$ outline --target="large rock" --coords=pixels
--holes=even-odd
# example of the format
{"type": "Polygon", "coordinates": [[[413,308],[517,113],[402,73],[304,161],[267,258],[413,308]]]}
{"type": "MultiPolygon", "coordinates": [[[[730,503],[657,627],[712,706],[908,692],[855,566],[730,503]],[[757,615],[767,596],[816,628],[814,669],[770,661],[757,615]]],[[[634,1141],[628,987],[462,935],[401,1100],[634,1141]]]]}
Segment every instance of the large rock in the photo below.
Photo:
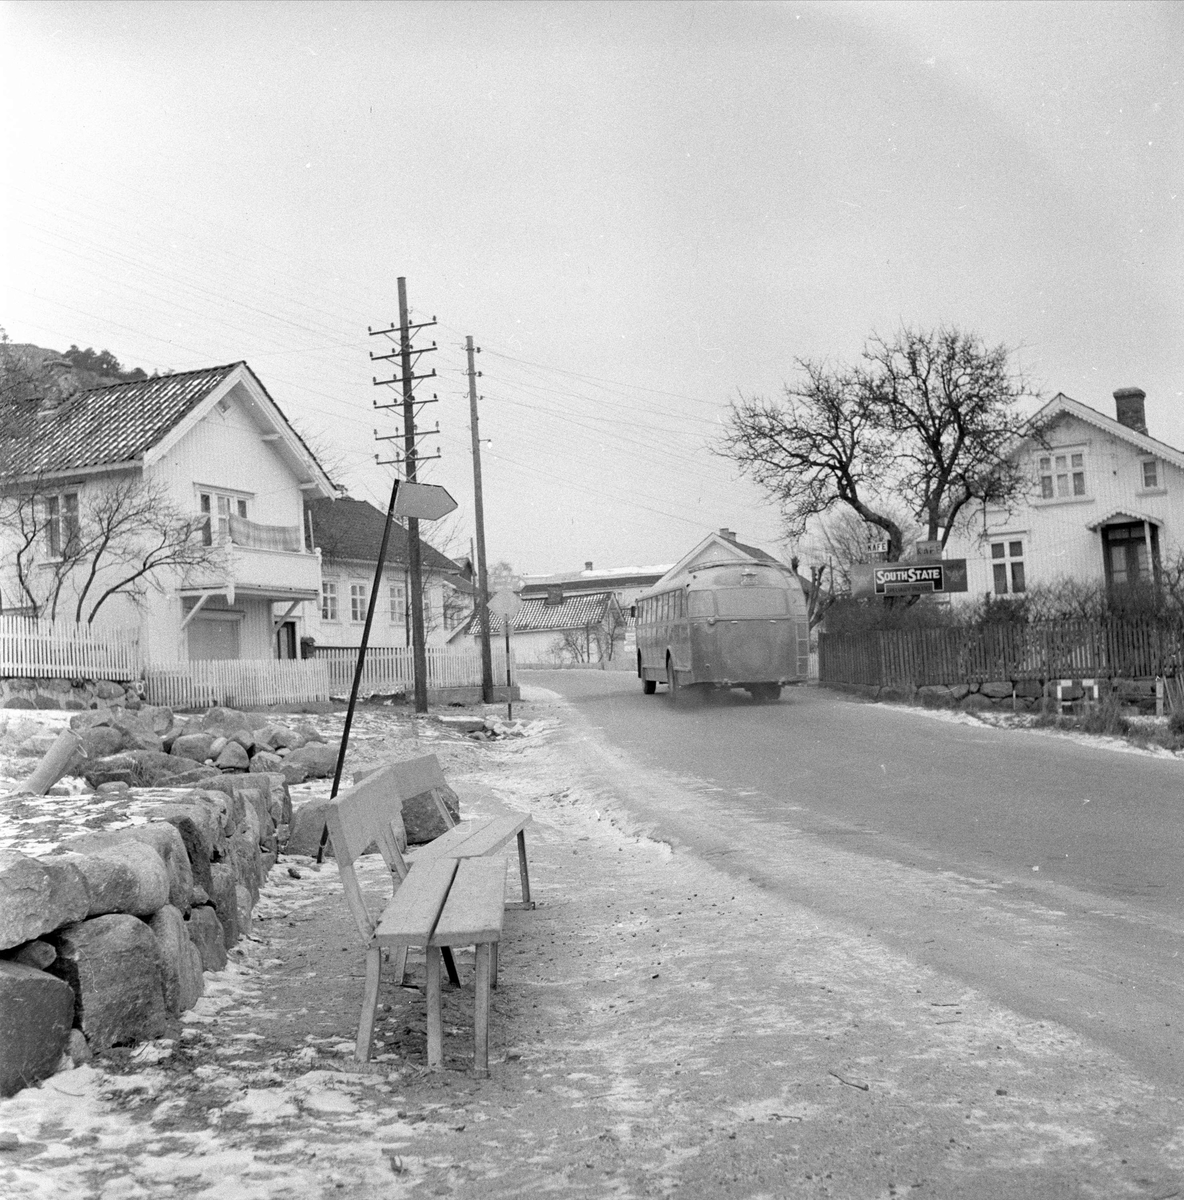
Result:
{"type": "Polygon", "coordinates": [[[250,825],[248,829],[234,835],[231,841],[231,857],[236,873],[237,881],[248,888],[253,902],[258,900],[261,877],[261,859],[259,839],[255,815],[253,810],[250,814],[250,825]]]}
{"type": "Polygon", "coordinates": [[[251,760],[249,770],[252,773],[282,772],[284,759],[272,752],[257,749],[251,760]]]}
{"type": "Polygon", "coordinates": [[[203,729],[215,731],[224,735],[236,729],[250,728],[251,724],[246,713],[222,706],[216,706],[209,709],[200,721],[203,729]]]}
{"type": "Polygon", "coordinates": [[[109,757],[129,748],[130,743],[124,732],[107,725],[99,725],[84,730],[79,736],[82,746],[88,758],[97,759],[109,757]]]}
{"type": "Polygon", "coordinates": [[[214,765],[224,771],[248,771],[250,763],[250,759],[246,749],[235,740],[228,740],[223,748],[214,761],[214,765]]]}
{"type": "Polygon", "coordinates": [[[284,760],[285,764],[298,764],[306,769],[309,778],[331,778],[335,772],[340,743],[310,742],[305,745],[292,750],[284,760]]]}
{"type": "Polygon", "coordinates": [[[92,896],[87,881],[77,866],[52,859],[36,859],[11,850],[0,850],[0,950],[23,944],[64,925],[83,919],[91,908],[92,896]]]}
{"type": "Polygon", "coordinates": [[[75,866],[85,879],[91,897],[87,913],[91,918],[111,913],[123,913],[149,917],[169,900],[170,882],[168,871],[159,853],[151,846],[135,839],[107,840],[112,835],[90,835],[68,843],[60,854],[45,862],[61,862],[75,866]]]}
{"type": "Polygon", "coordinates": [[[258,740],[264,742],[274,748],[286,748],[295,749],[305,745],[308,739],[302,734],[286,726],[275,724],[269,724],[256,734],[258,740]]]}
{"type": "Polygon", "coordinates": [[[149,927],[156,938],[161,954],[164,994],[166,1007],[171,1014],[176,1016],[194,1006],[204,990],[202,957],[199,950],[190,939],[187,925],[180,911],[170,904],[165,906],[152,917],[149,927]]]}
{"type": "Polygon", "coordinates": [[[208,893],[210,889],[210,862],[216,855],[221,856],[226,846],[226,839],[221,830],[221,817],[219,809],[210,801],[202,799],[199,794],[193,793],[195,798],[192,802],[154,805],[146,808],[145,813],[155,822],[166,822],[174,827],[180,835],[190,866],[193,884],[202,888],[208,893]]]}
{"type": "MultiPolygon", "coordinates": [[[[430,790],[405,800],[402,806],[402,814],[408,843],[414,845],[427,843],[446,832],[449,826],[444,822],[430,790]]],[[[459,800],[451,787],[446,785],[439,789],[446,807],[452,816],[454,822],[459,821],[459,800]]]]}
{"type": "MultiPolygon", "coordinates": [[[[314,799],[306,802],[294,808],[287,842],[284,848],[286,854],[316,856],[325,825],[325,813],[331,801],[325,799],[314,799]]],[[[331,842],[326,841],[324,854],[332,856],[331,842]]]]}
{"type": "Polygon", "coordinates": [[[235,868],[225,863],[212,864],[212,888],[210,895],[217,916],[222,926],[225,946],[230,948],[237,943],[239,936],[238,910],[236,891],[237,882],[235,868]]]}
{"type": "Polygon", "coordinates": [[[160,856],[165,865],[169,880],[169,890],[168,903],[185,913],[189,912],[192,902],[194,878],[188,853],[180,831],[170,822],[149,822],[148,824],[117,831],[116,836],[124,835],[151,846],[160,856]]]}
{"type": "Polygon", "coordinates": [[[161,950],[149,926],[135,917],[122,913],[101,916],[64,928],[54,939],[59,956],[51,972],[69,984],[75,995],[77,1021],[93,1051],[153,1038],[165,1032],[167,1012],[165,1004],[161,950]]]}
{"type": "Polygon", "coordinates": [[[203,763],[183,757],[150,750],[133,750],[86,762],[83,774],[87,781],[95,788],[106,782],[123,782],[133,787],[174,785],[178,776],[194,771],[206,774],[203,763]]]}
{"type": "Polygon", "coordinates": [[[210,750],[215,739],[211,733],[210,732],[183,733],[172,740],[170,752],[173,756],[184,757],[202,763],[210,756],[210,750]]]}
{"type": "Polygon", "coordinates": [[[1013,685],[1011,681],[993,681],[980,684],[979,694],[993,700],[1010,699],[1013,692],[1013,685]]]}
{"type": "Polygon", "coordinates": [[[67,983],[41,970],[15,962],[0,961],[0,1097],[5,1097],[54,1073],[67,1046],[74,1018],[75,993],[67,983]]]}
{"type": "Polygon", "coordinates": [[[225,931],[214,908],[209,906],[203,906],[192,909],[186,921],[187,931],[189,938],[198,951],[203,969],[209,971],[220,971],[225,967],[227,960],[225,931]]]}

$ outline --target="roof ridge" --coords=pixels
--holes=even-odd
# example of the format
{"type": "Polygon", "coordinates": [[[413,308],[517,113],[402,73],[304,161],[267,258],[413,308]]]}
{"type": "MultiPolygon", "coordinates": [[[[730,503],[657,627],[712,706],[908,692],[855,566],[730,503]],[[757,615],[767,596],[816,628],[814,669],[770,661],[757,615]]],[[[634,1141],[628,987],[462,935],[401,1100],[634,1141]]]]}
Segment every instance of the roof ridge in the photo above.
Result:
{"type": "Polygon", "coordinates": [[[150,376],[137,380],[124,380],[89,388],[80,389],[78,394],[85,393],[93,393],[119,387],[139,386],[144,384],[157,383],[169,379],[228,371],[236,367],[247,365],[245,359],[234,362],[217,366],[150,376]]]}

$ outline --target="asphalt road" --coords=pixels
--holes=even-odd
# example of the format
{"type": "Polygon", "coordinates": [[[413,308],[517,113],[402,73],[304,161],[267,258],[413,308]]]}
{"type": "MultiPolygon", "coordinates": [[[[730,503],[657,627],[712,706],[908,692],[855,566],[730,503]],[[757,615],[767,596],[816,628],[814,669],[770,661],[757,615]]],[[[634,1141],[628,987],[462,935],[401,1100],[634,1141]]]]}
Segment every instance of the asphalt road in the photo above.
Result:
{"type": "Polygon", "coordinates": [[[522,680],[559,692],[575,709],[574,743],[624,808],[653,833],[827,915],[840,917],[900,951],[1030,1018],[1058,1022],[1116,1052],[1148,1080],[1184,1095],[1184,1057],[1179,1044],[1184,1015],[1184,761],[1099,748],[1056,735],[944,721],[912,708],[864,703],[819,688],[788,689],[776,705],[756,705],[739,692],[700,706],[674,706],[664,693],[645,697],[633,675],[558,670],[525,674],[522,680]]]}

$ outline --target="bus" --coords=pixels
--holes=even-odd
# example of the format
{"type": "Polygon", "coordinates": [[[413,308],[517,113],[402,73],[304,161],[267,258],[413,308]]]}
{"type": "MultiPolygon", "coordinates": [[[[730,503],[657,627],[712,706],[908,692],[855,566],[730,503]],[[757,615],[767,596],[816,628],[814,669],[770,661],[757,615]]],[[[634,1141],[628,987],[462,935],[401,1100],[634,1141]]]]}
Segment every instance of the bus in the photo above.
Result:
{"type": "Polygon", "coordinates": [[[756,702],[776,701],[784,685],[805,682],[809,668],[809,625],[805,596],[796,574],[777,564],[731,562],[695,565],[671,578],[664,578],[638,598],[636,606],[637,670],[645,695],[655,694],[658,683],[665,683],[673,699],[687,690],[744,688],[756,702]]]}

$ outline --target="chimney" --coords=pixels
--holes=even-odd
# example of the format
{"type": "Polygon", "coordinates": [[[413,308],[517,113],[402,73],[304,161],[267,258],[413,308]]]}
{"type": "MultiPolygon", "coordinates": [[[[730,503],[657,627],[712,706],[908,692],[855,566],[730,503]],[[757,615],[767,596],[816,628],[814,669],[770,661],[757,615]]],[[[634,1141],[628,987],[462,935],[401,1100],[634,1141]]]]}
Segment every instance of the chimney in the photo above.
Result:
{"type": "Polygon", "coordinates": [[[726,528],[719,528],[719,535],[732,542],[736,541],[737,534],[733,530],[726,528]]]}
{"type": "Polygon", "coordinates": [[[593,569],[593,561],[585,561],[584,568],[585,572],[591,572],[593,569]]]}
{"type": "Polygon", "coordinates": [[[1148,434],[1145,417],[1145,392],[1137,387],[1115,389],[1113,394],[1116,405],[1116,418],[1119,423],[1144,435],[1148,434]]]}

